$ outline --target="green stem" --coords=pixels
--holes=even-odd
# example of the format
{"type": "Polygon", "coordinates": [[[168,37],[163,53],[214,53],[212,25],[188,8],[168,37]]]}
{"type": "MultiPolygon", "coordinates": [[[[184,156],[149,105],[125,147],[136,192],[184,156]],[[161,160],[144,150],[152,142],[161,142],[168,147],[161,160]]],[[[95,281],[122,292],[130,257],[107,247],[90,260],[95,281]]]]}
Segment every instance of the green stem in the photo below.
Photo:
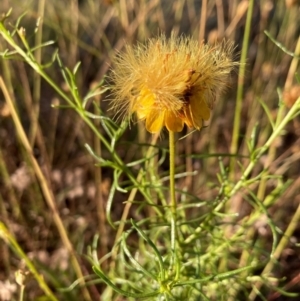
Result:
{"type": "Polygon", "coordinates": [[[25,286],[23,284],[20,289],[20,294],[19,301],[23,301],[24,297],[25,286]]]}
{"type": "MultiPolygon", "coordinates": [[[[240,128],[241,114],[243,96],[244,84],[244,80],[246,67],[246,63],[248,50],[249,41],[251,26],[252,15],[253,13],[254,0],[250,0],[247,15],[246,23],[243,42],[241,56],[240,61],[240,65],[238,77],[238,81],[237,94],[235,111],[234,120],[234,126],[233,130],[232,141],[230,150],[231,154],[236,154],[237,150],[239,135],[240,128]]],[[[234,165],[236,161],[234,157],[232,157],[230,164],[231,177],[234,177],[234,165]]]]}
{"type": "MultiPolygon", "coordinates": [[[[300,205],[299,205],[288,226],[283,236],[275,250],[272,257],[271,256],[270,260],[260,275],[268,277],[274,266],[280,257],[284,249],[289,242],[291,237],[293,234],[299,223],[300,217],[300,205]]],[[[252,300],[251,301],[255,300],[256,296],[257,296],[257,292],[261,287],[263,284],[262,282],[259,282],[255,283],[253,288],[249,296],[248,300],[252,300]]]]}
{"type": "MultiPolygon", "coordinates": [[[[46,201],[48,205],[51,210],[54,221],[58,230],[63,243],[66,248],[69,252],[72,264],[76,273],[77,277],[84,280],[80,265],[76,257],[74,248],[69,238],[65,227],[59,214],[52,190],[50,188],[48,180],[45,177],[38,163],[33,154],[33,151],[30,144],[24,129],[22,125],[16,110],[13,102],[5,85],[1,76],[0,77],[0,88],[2,91],[11,113],[12,119],[16,127],[16,131],[25,150],[28,155],[29,161],[38,180],[42,191],[46,201]]],[[[91,300],[88,291],[84,285],[82,288],[84,295],[85,293],[86,300],[91,300]]]]}
{"type": "Polygon", "coordinates": [[[176,208],[177,208],[175,192],[175,133],[171,131],[169,131],[169,142],[170,162],[170,204],[171,210],[173,217],[176,217],[176,208]]]}
{"type": "MultiPolygon", "coordinates": [[[[30,53],[23,51],[23,49],[17,45],[12,37],[5,27],[1,21],[0,24],[0,33],[5,40],[12,46],[37,73],[44,78],[47,82],[68,104],[73,109],[79,114],[84,121],[101,141],[101,142],[109,151],[112,155],[117,164],[122,168],[126,168],[126,167],[121,159],[111,147],[109,143],[105,138],[98,130],[94,124],[86,114],[84,110],[81,106],[81,102],[74,97],[75,103],[72,100],[48,75],[35,60],[30,53]]],[[[139,187],[139,184],[132,173],[127,169],[128,176],[135,186],[139,187]]],[[[149,203],[152,203],[151,196],[146,193],[143,189],[139,189],[139,190],[149,203]]],[[[27,44],[27,42],[22,34],[22,31],[19,31],[19,36],[23,39],[23,43],[27,44]]],[[[156,208],[158,207],[154,207],[158,214],[162,217],[162,213],[156,208]]],[[[63,66],[60,67],[63,69],[63,66]]]]}
{"type": "Polygon", "coordinates": [[[169,171],[170,169],[170,196],[171,218],[171,240],[172,258],[171,263],[175,269],[176,272],[175,279],[178,280],[180,275],[180,266],[177,255],[176,246],[176,239],[178,235],[176,224],[177,218],[177,206],[175,190],[175,156],[176,152],[175,141],[175,134],[173,131],[169,131],[169,138],[170,166],[169,171]]]}
{"type": "Polygon", "coordinates": [[[25,263],[27,267],[38,283],[40,287],[44,292],[47,296],[47,300],[55,301],[59,301],[58,300],[50,289],[45,281],[44,276],[40,275],[38,271],[32,262],[27,256],[11,233],[10,232],[2,222],[0,222],[0,238],[4,240],[14,251],[25,263]]]}

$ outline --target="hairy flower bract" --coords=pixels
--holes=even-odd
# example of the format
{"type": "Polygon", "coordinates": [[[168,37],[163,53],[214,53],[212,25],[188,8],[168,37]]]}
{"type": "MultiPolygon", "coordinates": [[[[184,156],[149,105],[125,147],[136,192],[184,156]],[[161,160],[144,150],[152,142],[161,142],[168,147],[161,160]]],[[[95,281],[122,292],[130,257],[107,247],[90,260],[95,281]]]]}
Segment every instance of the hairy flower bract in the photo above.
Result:
{"type": "Polygon", "coordinates": [[[152,133],[157,133],[165,126],[170,131],[181,132],[185,124],[190,128],[201,129],[204,120],[209,120],[211,110],[218,94],[228,84],[228,76],[235,65],[232,58],[234,48],[232,42],[226,42],[216,45],[208,45],[183,36],[179,37],[171,36],[169,40],[163,35],[157,38],[149,40],[146,45],[131,46],[127,45],[125,51],[117,56],[111,77],[114,82],[112,90],[112,105],[118,114],[136,114],[139,120],[145,120],[146,129],[152,133]]]}

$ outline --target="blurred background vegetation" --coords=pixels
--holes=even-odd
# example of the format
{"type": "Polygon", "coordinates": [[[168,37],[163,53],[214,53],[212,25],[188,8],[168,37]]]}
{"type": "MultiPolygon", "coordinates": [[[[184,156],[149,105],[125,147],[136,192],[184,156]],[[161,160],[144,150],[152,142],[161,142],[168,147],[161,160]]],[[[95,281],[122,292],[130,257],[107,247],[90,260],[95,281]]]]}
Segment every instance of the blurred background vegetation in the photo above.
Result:
{"type": "MultiPolygon", "coordinates": [[[[36,61],[45,66],[44,70],[66,94],[71,92],[62,75],[61,68],[53,56],[57,50],[64,66],[72,70],[80,60],[81,64],[76,74],[76,82],[79,95],[83,96],[100,83],[109,71],[113,57],[128,43],[142,42],[163,32],[168,36],[172,33],[189,35],[198,40],[213,43],[227,39],[235,41],[237,61],[242,50],[247,12],[251,1],[201,0],[91,0],[35,1],[1,0],[0,14],[13,9],[5,25],[12,32],[19,18],[18,28],[24,27],[27,41],[31,48],[51,40],[53,44],[33,51],[36,61]]],[[[280,98],[284,102],[286,112],[300,95],[300,88],[295,75],[299,70],[297,60],[283,51],[297,52],[299,58],[300,9],[298,0],[263,0],[254,2],[242,95],[242,109],[236,113],[237,72],[231,76],[230,88],[217,101],[208,127],[185,138],[184,142],[178,144],[178,171],[187,175],[178,179],[177,186],[200,199],[210,200],[216,197],[220,156],[225,167],[230,165],[230,154],[236,155],[241,164],[249,161],[249,140],[257,147],[263,146],[272,130],[270,118],[274,120],[278,114],[280,98]],[[235,114],[239,114],[240,122],[236,148],[232,147],[235,114]],[[265,35],[265,29],[280,43],[279,47],[265,35]]],[[[82,275],[94,274],[86,255],[98,234],[97,257],[101,257],[110,252],[115,240],[116,232],[107,222],[106,209],[114,175],[112,168],[95,166],[95,160],[84,146],[87,142],[102,158],[110,158],[111,154],[104,148],[91,130],[74,110],[52,108],[65,104],[60,95],[16,54],[12,60],[0,58],[0,74],[19,115],[34,155],[54,198],[57,210],[79,262],[82,275]]],[[[54,221],[53,211],[45,201],[46,197],[13,122],[11,113],[2,90],[0,98],[0,218],[31,262],[35,265],[59,300],[110,300],[103,296],[104,283],[90,284],[87,292],[77,287],[65,293],[55,288],[68,287],[79,278],[54,221]]],[[[249,241],[259,244],[266,251],[272,249],[272,234],[265,219],[271,216],[278,233],[283,234],[299,205],[300,196],[300,121],[297,116],[275,140],[270,150],[261,157],[251,175],[252,178],[266,170],[266,177],[248,187],[261,201],[279,186],[283,187],[268,211],[268,215],[261,215],[251,227],[253,232],[249,241]]],[[[24,257],[7,238],[0,241],[0,300],[18,300],[20,289],[15,280],[15,271],[25,269],[24,257]]],[[[280,256],[279,264],[272,274],[287,291],[299,291],[300,254],[299,247],[300,228],[298,224],[280,256]]],[[[140,159],[145,152],[143,145],[151,142],[151,137],[137,124],[133,123],[118,143],[116,151],[126,164],[140,159]]],[[[250,215],[252,209],[243,193],[234,195],[226,210],[240,214],[233,224],[250,215]]],[[[125,194],[117,191],[111,206],[112,220],[120,221],[124,208],[125,194]]],[[[36,280],[27,282],[25,300],[47,300],[36,280]]],[[[94,99],[106,116],[113,117],[104,93],[96,95],[94,99]]],[[[154,213],[152,209],[132,210],[128,215],[138,220],[154,213]]],[[[241,178],[242,170],[236,162],[228,177],[233,182],[241,178]]],[[[271,289],[266,291],[265,300],[290,300],[271,289]]],[[[162,156],[167,145],[166,133],[157,140],[162,156]]],[[[168,174],[168,160],[159,166],[162,177],[168,174]]],[[[10,48],[1,36],[0,53],[10,48]]],[[[97,114],[97,108],[88,103],[88,110],[97,114]]],[[[105,136],[99,121],[95,119],[94,123],[105,136]]],[[[244,250],[233,250],[237,258],[244,250]]],[[[198,216],[193,209],[189,217],[198,216]]],[[[111,300],[127,300],[120,297],[111,300]]],[[[248,300],[245,296],[238,300],[248,300]]],[[[254,300],[264,300],[261,296],[254,300]]]]}

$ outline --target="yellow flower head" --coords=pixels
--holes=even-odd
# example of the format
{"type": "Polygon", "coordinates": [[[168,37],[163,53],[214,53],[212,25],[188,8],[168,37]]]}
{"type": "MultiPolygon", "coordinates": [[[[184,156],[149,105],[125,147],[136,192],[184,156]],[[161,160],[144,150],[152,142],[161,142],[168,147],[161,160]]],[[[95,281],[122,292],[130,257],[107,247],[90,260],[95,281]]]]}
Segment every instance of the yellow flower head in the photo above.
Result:
{"type": "Polygon", "coordinates": [[[126,113],[130,115],[135,112],[139,120],[145,120],[146,129],[152,133],[158,133],[165,125],[169,131],[181,132],[185,123],[190,128],[200,129],[204,120],[208,120],[217,94],[226,86],[229,74],[236,64],[232,59],[234,47],[232,43],[224,43],[212,46],[200,43],[187,37],[176,38],[173,34],[169,40],[163,35],[155,39],[150,39],[145,46],[139,45],[135,47],[127,46],[125,52],[119,55],[115,61],[115,67],[111,76],[115,84],[113,88],[112,97],[113,107],[117,113],[126,113]]]}

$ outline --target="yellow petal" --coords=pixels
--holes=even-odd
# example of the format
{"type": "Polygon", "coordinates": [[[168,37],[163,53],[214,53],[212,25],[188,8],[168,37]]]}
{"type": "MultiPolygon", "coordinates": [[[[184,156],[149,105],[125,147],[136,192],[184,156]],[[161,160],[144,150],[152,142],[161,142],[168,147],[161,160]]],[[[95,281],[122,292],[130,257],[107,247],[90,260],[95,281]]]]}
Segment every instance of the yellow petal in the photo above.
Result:
{"type": "Polygon", "coordinates": [[[198,94],[196,94],[191,97],[190,96],[190,101],[191,113],[194,121],[196,122],[201,119],[208,120],[210,117],[210,110],[208,106],[203,98],[203,96],[198,94]]]}
{"type": "Polygon", "coordinates": [[[201,107],[201,113],[202,117],[204,120],[208,120],[210,117],[210,110],[208,106],[205,101],[202,101],[200,105],[199,103],[199,110],[201,107]]]}
{"type": "Polygon", "coordinates": [[[165,111],[154,109],[152,109],[146,117],[146,129],[151,133],[156,133],[160,131],[163,126],[165,115],[165,111]]]}
{"type": "Polygon", "coordinates": [[[171,111],[167,111],[165,114],[165,124],[168,130],[170,131],[177,132],[181,132],[184,124],[182,119],[181,119],[177,116],[171,111]]]}
{"type": "Polygon", "coordinates": [[[188,104],[186,104],[183,109],[183,113],[180,116],[180,117],[186,125],[190,128],[194,127],[193,122],[192,116],[190,110],[190,105],[188,104]]]}
{"type": "Polygon", "coordinates": [[[135,110],[137,114],[138,119],[145,119],[150,113],[152,109],[151,107],[145,107],[139,106],[139,108],[135,110]]]}
{"type": "Polygon", "coordinates": [[[191,119],[190,121],[192,122],[193,127],[197,129],[198,130],[200,130],[202,126],[203,122],[203,118],[200,116],[194,115],[198,112],[193,111],[193,109],[191,105],[192,104],[188,105],[188,109],[189,115],[191,119]]]}
{"type": "Polygon", "coordinates": [[[204,95],[201,93],[197,93],[190,97],[190,100],[191,110],[195,119],[201,118],[205,120],[208,120],[210,116],[210,110],[204,98],[204,95]]]}
{"type": "Polygon", "coordinates": [[[155,95],[147,89],[142,89],[140,93],[140,96],[138,96],[134,105],[132,111],[137,113],[138,119],[143,119],[147,118],[147,115],[149,115],[151,111],[154,104],[155,99],[155,95]]]}

